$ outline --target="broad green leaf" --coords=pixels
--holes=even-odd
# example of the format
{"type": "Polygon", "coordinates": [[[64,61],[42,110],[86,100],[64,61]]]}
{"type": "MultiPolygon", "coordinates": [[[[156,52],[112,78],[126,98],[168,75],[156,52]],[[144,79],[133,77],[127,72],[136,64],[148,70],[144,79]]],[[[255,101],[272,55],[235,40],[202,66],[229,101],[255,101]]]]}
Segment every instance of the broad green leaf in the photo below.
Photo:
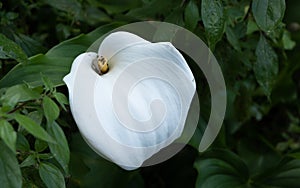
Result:
{"type": "Polygon", "coordinates": [[[57,167],[50,163],[40,163],[39,168],[39,174],[42,180],[48,188],[65,188],[65,183],[63,174],[60,171],[57,167]]]}
{"type": "Polygon", "coordinates": [[[30,150],[30,146],[29,143],[24,135],[18,132],[17,135],[16,149],[22,151],[28,151],[30,150]]]}
{"type": "Polygon", "coordinates": [[[40,92],[35,89],[32,89],[28,88],[28,86],[24,84],[19,84],[21,85],[16,85],[9,88],[8,88],[3,96],[1,96],[1,101],[3,102],[3,106],[6,106],[10,108],[11,111],[19,102],[25,102],[31,100],[38,99],[40,96],[40,92]]]}
{"type": "MultiPolygon", "coordinates": [[[[30,58],[30,62],[25,65],[18,64],[0,80],[0,88],[13,86],[24,82],[29,83],[32,87],[44,85],[41,79],[41,73],[48,76],[55,85],[62,85],[62,79],[68,72],[70,68],[71,64],[73,60],[76,56],[74,58],[66,57],[51,57],[41,54],[36,55],[30,58]]],[[[80,51],[79,55],[81,53],[84,51],[80,51]]],[[[71,46],[68,47],[72,48],[71,46]]]]}
{"type": "Polygon", "coordinates": [[[241,187],[246,187],[249,177],[247,166],[245,164],[237,155],[227,150],[216,149],[218,150],[212,150],[205,153],[199,160],[195,162],[194,166],[198,172],[198,177],[196,183],[196,188],[213,188],[218,187],[218,188],[241,187]]]}
{"type": "Polygon", "coordinates": [[[216,44],[222,37],[224,31],[225,25],[225,19],[224,12],[222,4],[220,0],[202,0],[201,9],[201,16],[205,28],[205,32],[207,36],[208,42],[209,47],[213,50],[214,49],[216,44]]]}
{"type": "Polygon", "coordinates": [[[16,85],[11,87],[7,89],[5,95],[4,95],[0,98],[5,101],[5,100],[9,100],[17,95],[18,95],[18,102],[23,102],[31,100],[38,99],[40,96],[40,92],[37,91],[33,89],[28,88],[28,86],[24,84],[19,84],[21,85],[16,85]]]}
{"type": "Polygon", "coordinates": [[[44,114],[48,122],[50,122],[50,123],[57,119],[59,115],[59,108],[55,102],[50,98],[47,96],[46,95],[43,99],[42,107],[43,105],[44,114]]]}
{"type": "Polygon", "coordinates": [[[53,94],[55,98],[62,108],[66,111],[66,109],[65,105],[69,104],[67,97],[62,93],[58,92],[56,92],[53,94]]]}
{"type": "Polygon", "coordinates": [[[187,28],[192,31],[194,30],[197,25],[198,22],[200,18],[199,11],[198,7],[195,1],[194,0],[190,0],[185,9],[184,16],[185,23],[187,28]]]}
{"type": "Polygon", "coordinates": [[[21,94],[19,93],[15,93],[10,97],[8,97],[4,95],[1,97],[1,101],[3,106],[7,108],[2,109],[7,112],[11,110],[16,106],[19,101],[21,97],[21,94]]]}
{"type": "Polygon", "coordinates": [[[269,31],[274,29],[282,20],[285,12],[285,0],[253,0],[252,3],[252,11],[256,22],[259,27],[266,32],[270,32],[269,31]]]}
{"type": "Polygon", "coordinates": [[[36,137],[40,139],[48,142],[55,143],[55,142],[51,136],[39,125],[34,121],[28,117],[24,115],[19,114],[15,114],[14,119],[18,122],[20,126],[24,127],[27,131],[36,137]]]}
{"type": "Polygon", "coordinates": [[[247,165],[252,176],[262,173],[271,169],[280,161],[281,157],[275,150],[261,140],[254,138],[256,139],[253,139],[245,138],[239,141],[237,149],[239,155],[247,165]]]}
{"type": "Polygon", "coordinates": [[[257,59],[255,63],[253,68],[256,78],[257,81],[262,88],[266,96],[269,97],[271,93],[276,77],[278,73],[278,60],[277,55],[266,39],[262,34],[258,43],[256,49],[255,53],[257,57],[257,59]]]}
{"type": "Polygon", "coordinates": [[[214,149],[207,152],[201,155],[194,165],[198,172],[198,176],[196,184],[196,187],[215,188],[213,187],[226,188],[235,187],[262,188],[266,187],[271,188],[283,188],[287,187],[295,188],[299,187],[300,169],[300,160],[287,158],[281,159],[281,157],[272,151],[270,153],[270,148],[266,148],[266,144],[251,141],[251,143],[244,143],[239,146],[238,151],[239,149],[240,157],[228,150],[214,149]],[[258,148],[259,152],[256,152],[258,148]]]}
{"type": "Polygon", "coordinates": [[[35,157],[33,155],[29,155],[20,165],[21,168],[31,166],[35,164],[36,162],[35,157]]]}
{"type": "Polygon", "coordinates": [[[272,170],[260,175],[255,181],[265,185],[265,187],[269,186],[281,188],[299,188],[300,170],[300,160],[298,159],[291,160],[287,159],[283,160],[281,163],[273,168],[272,170]]]}
{"type": "Polygon", "coordinates": [[[45,150],[48,146],[48,143],[39,139],[36,139],[34,145],[35,151],[37,152],[41,152],[45,150]]]}
{"type": "Polygon", "coordinates": [[[13,34],[14,40],[24,51],[27,55],[29,57],[39,53],[44,53],[46,49],[41,43],[37,41],[30,37],[20,33],[15,33],[13,34]]]}
{"type": "Polygon", "coordinates": [[[53,143],[49,143],[49,147],[51,152],[67,174],[70,172],[68,172],[68,168],[70,157],[70,152],[67,140],[65,136],[63,131],[59,125],[54,121],[53,123],[49,123],[47,127],[47,131],[54,139],[58,141],[59,142],[53,143]]]}
{"type": "Polygon", "coordinates": [[[42,110],[35,110],[37,111],[33,111],[29,113],[28,114],[27,116],[33,120],[33,122],[34,120],[36,124],[40,125],[42,122],[43,118],[43,114],[42,110]]]}
{"type": "Polygon", "coordinates": [[[26,55],[21,48],[16,43],[12,41],[2,34],[0,32],[0,59],[13,59],[20,63],[27,63],[28,61],[28,59],[26,55]]]}
{"type": "Polygon", "coordinates": [[[14,154],[16,150],[16,145],[17,135],[12,126],[7,120],[1,119],[0,120],[0,137],[4,142],[12,151],[14,154]]]}
{"type": "Polygon", "coordinates": [[[21,188],[22,186],[22,177],[18,162],[14,153],[0,140],[0,146],[1,150],[0,155],[0,177],[1,187],[17,188],[21,188]]]}
{"type": "Polygon", "coordinates": [[[45,54],[41,54],[34,56],[30,58],[30,62],[25,65],[19,64],[17,65],[8,73],[0,80],[0,88],[7,87],[15,85],[26,82],[27,83],[34,87],[43,85],[41,77],[41,73],[49,78],[56,87],[64,84],[62,80],[65,75],[69,73],[71,65],[76,56],[84,52],[100,37],[115,28],[122,25],[119,23],[113,23],[111,24],[105,25],[98,28],[86,35],[83,34],[69,40],[63,42],[59,44],[51,49],[45,54]]]}

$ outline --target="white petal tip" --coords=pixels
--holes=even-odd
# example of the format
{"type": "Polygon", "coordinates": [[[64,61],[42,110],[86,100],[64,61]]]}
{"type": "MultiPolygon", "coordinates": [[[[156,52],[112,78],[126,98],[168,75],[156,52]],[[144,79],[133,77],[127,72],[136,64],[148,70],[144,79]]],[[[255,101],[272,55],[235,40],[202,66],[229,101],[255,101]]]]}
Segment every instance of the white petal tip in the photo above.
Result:
{"type": "Polygon", "coordinates": [[[63,80],[67,86],[68,85],[71,83],[71,75],[70,74],[66,75],[63,79],[63,80]]]}

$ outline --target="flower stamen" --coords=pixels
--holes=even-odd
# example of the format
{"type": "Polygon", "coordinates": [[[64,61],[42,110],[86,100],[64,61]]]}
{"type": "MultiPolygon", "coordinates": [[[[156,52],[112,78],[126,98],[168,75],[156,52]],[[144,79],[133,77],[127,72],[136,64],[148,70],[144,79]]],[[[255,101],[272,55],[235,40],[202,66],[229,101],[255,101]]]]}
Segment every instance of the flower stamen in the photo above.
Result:
{"type": "Polygon", "coordinates": [[[107,73],[109,69],[108,62],[106,58],[102,56],[100,56],[99,58],[98,56],[97,62],[98,68],[100,75],[107,73]]]}

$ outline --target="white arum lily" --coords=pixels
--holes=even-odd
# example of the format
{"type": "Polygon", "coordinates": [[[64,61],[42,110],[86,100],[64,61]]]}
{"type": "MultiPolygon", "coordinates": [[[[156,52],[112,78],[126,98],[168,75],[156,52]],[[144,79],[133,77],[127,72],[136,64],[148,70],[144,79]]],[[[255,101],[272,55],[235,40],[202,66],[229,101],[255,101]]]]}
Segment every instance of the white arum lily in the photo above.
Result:
{"type": "Polygon", "coordinates": [[[73,116],[84,139],[95,152],[125,169],[130,170],[138,168],[149,158],[181,136],[189,108],[196,89],[194,77],[185,60],[176,48],[169,42],[152,43],[128,32],[116,32],[107,36],[100,45],[98,53],[90,52],[81,54],[74,60],[70,73],[63,79],[69,90],[70,105],[73,116]],[[107,73],[101,73],[101,63],[107,63],[109,68],[107,73]]]}

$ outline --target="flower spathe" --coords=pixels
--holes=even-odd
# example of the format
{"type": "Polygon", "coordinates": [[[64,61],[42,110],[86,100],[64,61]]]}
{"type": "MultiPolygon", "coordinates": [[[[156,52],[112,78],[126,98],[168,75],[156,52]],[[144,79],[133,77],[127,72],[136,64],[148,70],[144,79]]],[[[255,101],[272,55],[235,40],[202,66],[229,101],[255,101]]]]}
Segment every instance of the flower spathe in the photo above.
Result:
{"type": "Polygon", "coordinates": [[[134,34],[126,32],[116,32],[107,36],[102,42],[97,53],[93,52],[89,52],[81,54],[74,60],[70,73],[64,78],[69,90],[69,97],[71,110],[74,118],[83,137],[91,148],[100,155],[112,161],[127,170],[135,169],[141,166],[143,162],[155,154],[181,136],[187,115],[196,87],[193,75],[182,55],[171,43],[167,42],[151,43],[134,34]],[[108,62],[109,69],[106,74],[100,75],[95,70],[95,62],[101,56],[105,57],[108,62]]]}

